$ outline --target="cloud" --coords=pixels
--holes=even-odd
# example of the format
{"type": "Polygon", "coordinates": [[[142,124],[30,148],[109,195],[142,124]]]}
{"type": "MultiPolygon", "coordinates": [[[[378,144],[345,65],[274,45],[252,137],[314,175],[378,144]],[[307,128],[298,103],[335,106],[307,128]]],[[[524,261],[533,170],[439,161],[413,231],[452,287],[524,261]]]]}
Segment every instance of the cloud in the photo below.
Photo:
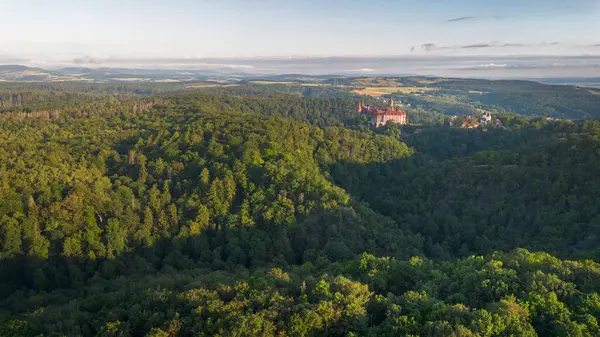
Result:
{"type": "Polygon", "coordinates": [[[349,71],[352,72],[362,72],[366,73],[370,72],[374,72],[377,70],[370,68],[361,68],[357,69],[353,69],[349,71]]]}
{"type": "Polygon", "coordinates": [[[422,43],[421,48],[426,50],[427,51],[431,51],[437,48],[435,44],[431,43],[425,43],[427,44],[423,44],[422,43]]]}
{"type": "Polygon", "coordinates": [[[81,56],[73,59],[71,63],[78,65],[102,65],[108,67],[122,67],[145,68],[160,68],[173,69],[184,68],[207,69],[228,69],[232,70],[249,69],[253,69],[254,65],[242,63],[233,63],[231,59],[208,59],[189,57],[183,57],[179,58],[175,57],[151,58],[127,58],[119,57],[99,58],[91,56],[81,56]]]}
{"type": "Polygon", "coordinates": [[[486,64],[481,64],[476,66],[476,68],[504,68],[508,66],[507,64],[500,64],[492,63],[488,63],[486,64]]]}
{"type": "Polygon", "coordinates": [[[73,63],[78,64],[101,64],[102,62],[102,61],[90,56],[83,56],[81,57],[77,57],[73,59],[73,63]]]}
{"type": "Polygon", "coordinates": [[[600,63],[591,62],[578,62],[576,58],[570,58],[566,57],[557,59],[552,62],[548,62],[538,58],[523,59],[515,58],[511,58],[509,59],[511,63],[488,63],[469,66],[457,67],[456,70],[483,71],[491,71],[499,69],[514,70],[548,70],[552,69],[557,70],[570,70],[583,69],[594,70],[600,68],[600,63]]]}
{"type": "Polygon", "coordinates": [[[476,44],[461,46],[460,48],[466,49],[475,48],[485,48],[494,46],[496,45],[492,44],[480,43],[481,44],[476,44]]]}
{"type": "MultiPolygon", "coordinates": [[[[545,42],[533,43],[502,43],[498,41],[492,41],[485,43],[477,43],[465,45],[443,46],[436,45],[432,43],[421,44],[421,49],[425,50],[426,52],[430,52],[436,50],[454,50],[454,51],[462,49],[481,49],[492,48],[496,49],[509,48],[516,48],[535,47],[557,45],[560,43],[558,42],[553,42],[549,43],[545,42]]],[[[410,52],[412,52],[416,49],[412,48],[410,52]]],[[[594,46],[596,47],[600,47],[600,44],[594,46]]]]}
{"type": "Polygon", "coordinates": [[[490,20],[501,20],[506,18],[505,16],[497,15],[493,16],[487,17],[473,16],[466,16],[454,18],[446,20],[446,21],[451,23],[453,22],[457,22],[469,20],[477,20],[483,19],[490,20]]]}
{"type": "MultiPolygon", "coordinates": [[[[415,53],[399,56],[372,56],[269,58],[206,58],[188,57],[141,58],[109,57],[101,55],[90,55],[103,62],[101,66],[90,65],[91,68],[103,67],[122,68],[121,70],[111,69],[105,71],[146,77],[146,70],[164,69],[167,77],[172,71],[191,76],[196,72],[204,72],[208,74],[220,73],[289,74],[346,74],[356,76],[371,76],[376,75],[402,76],[425,75],[459,77],[469,76],[485,78],[506,77],[538,78],[543,77],[600,77],[600,55],[580,56],[524,55],[474,55],[476,51],[484,51],[521,50],[517,47],[504,47],[502,40],[494,47],[479,49],[460,49],[460,45],[448,47],[431,43],[432,52],[426,52],[419,44],[415,45],[415,53]],[[452,48],[466,53],[445,55],[445,48],[452,48]]],[[[72,58],[83,54],[66,56],[64,60],[46,60],[48,64],[41,66],[43,59],[39,59],[41,68],[73,67],[72,58]]],[[[25,59],[21,62],[16,62],[14,56],[4,55],[0,52],[0,64],[5,63],[32,65],[32,58],[25,59]]]]}
{"type": "Polygon", "coordinates": [[[464,16],[462,17],[455,18],[449,19],[448,18],[447,22],[455,22],[468,20],[472,20],[477,18],[478,17],[470,16],[464,16]]]}
{"type": "Polygon", "coordinates": [[[241,64],[209,64],[203,63],[205,64],[200,63],[202,64],[198,64],[198,66],[204,66],[208,68],[218,68],[237,69],[252,69],[255,67],[251,65],[241,64]]]}

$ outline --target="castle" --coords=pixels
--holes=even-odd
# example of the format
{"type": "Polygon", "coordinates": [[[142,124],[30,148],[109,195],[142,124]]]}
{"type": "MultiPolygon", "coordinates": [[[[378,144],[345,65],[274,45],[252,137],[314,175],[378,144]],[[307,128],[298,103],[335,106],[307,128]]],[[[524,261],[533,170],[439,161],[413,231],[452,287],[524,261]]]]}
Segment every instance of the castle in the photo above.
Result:
{"type": "Polygon", "coordinates": [[[364,114],[370,115],[370,124],[376,127],[380,127],[386,125],[387,122],[390,121],[397,124],[407,124],[407,116],[405,111],[395,109],[393,99],[390,98],[387,109],[381,109],[364,105],[362,103],[358,105],[358,112],[364,114]]]}

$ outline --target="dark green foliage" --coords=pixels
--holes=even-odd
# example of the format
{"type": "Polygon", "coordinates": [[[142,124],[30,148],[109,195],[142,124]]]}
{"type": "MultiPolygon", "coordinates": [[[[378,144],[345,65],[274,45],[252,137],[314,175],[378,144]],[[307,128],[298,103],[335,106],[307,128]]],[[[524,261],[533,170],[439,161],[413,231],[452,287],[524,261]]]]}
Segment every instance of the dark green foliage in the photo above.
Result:
{"type": "Polygon", "coordinates": [[[383,162],[410,155],[409,148],[393,138],[340,128],[321,129],[305,124],[235,110],[235,104],[220,112],[207,97],[177,96],[144,113],[122,113],[114,118],[97,115],[53,119],[31,118],[18,122],[7,120],[0,123],[3,141],[0,149],[2,185],[0,191],[2,217],[0,221],[0,255],[10,266],[1,270],[11,281],[4,284],[7,291],[18,288],[49,289],[75,286],[92,277],[107,277],[156,270],[179,254],[190,261],[175,263],[182,268],[205,267],[261,266],[272,261],[293,264],[325,258],[341,261],[365,250],[375,253],[407,256],[420,250],[420,241],[401,232],[394,223],[363,207],[359,217],[349,196],[329,181],[321,168],[338,161],[383,162]],[[396,233],[391,242],[386,233],[396,233]]]}
{"type": "Polygon", "coordinates": [[[553,122],[537,128],[534,121],[522,128],[510,130],[500,128],[468,130],[443,127],[433,127],[409,131],[405,138],[418,154],[409,159],[379,164],[357,165],[353,163],[335,163],[330,170],[336,182],[352,194],[367,201],[372,208],[394,219],[405,231],[419,233],[427,240],[425,254],[440,258],[464,256],[470,252],[486,253],[520,247],[543,250],[566,257],[598,257],[597,215],[600,211],[598,196],[600,176],[596,173],[600,143],[598,122],[585,123],[553,122]]]}
{"type": "Polygon", "coordinates": [[[424,335],[447,336],[596,336],[600,333],[597,318],[600,313],[600,266],[594,262],[562,261],[544,253],[532,253],[521,249],[508,253],[497,253],[486,257],[474,256],[460,260],[439,263],[416,257],[409,260],[398,260],[365,254],[348,262],[329,266],[330,273],[307,264],[285,271],[279,268],[244,270],[233,272],[182,271],[166,270],[158,275],[139,278],[123,278],[112,281],[95,281],[90,285],[70,291],[60,291],[24,298],[20,295],[11,296],[3,303],[13,309],[15,317],[5,321],[0,330],[3,336],[65,335],[132,336],[341,336],[353,335],[370,336],[424,335]]]}
{"type": "Polygon", "coordinates": [[[522,336],[599,336],[600,266],[588,258],[599,258],[598,175],[600,122],[552,122],[500,114],[504,126],[465,130],[441,125],[438,114],[420,110],[422,121],[431,125],[367,129],[356,112],[356,99],[317,93],[304,97],[248,85],[229,91],[170,93],[146,97],[36,90],[6,100],[0,130],[0,336],[522,336]]]}

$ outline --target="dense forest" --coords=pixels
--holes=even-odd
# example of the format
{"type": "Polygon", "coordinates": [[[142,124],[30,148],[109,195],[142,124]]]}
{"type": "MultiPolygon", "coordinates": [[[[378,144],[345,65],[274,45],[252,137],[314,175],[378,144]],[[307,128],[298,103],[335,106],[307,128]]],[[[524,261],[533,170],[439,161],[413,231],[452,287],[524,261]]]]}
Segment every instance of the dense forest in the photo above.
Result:
{"type": "Polygon", "coordinates": [[[597,195],[599,177],[595,168],[599,160],[600,132],[598,121],[581,123],[559,122],[536,126],[530,125],[518,130],[492,129],[461,130],[444,127],[433,127],[407,136],[406,141],[419,155],[407,160],[402,159],[384,163],[357,164],[350,162],[336,162],[332,167],[332,174],[337,184],[361,199],[367,201],[372,208],[427,238],[426,253],[430,256],[447,259],[454,256],[467,256],[473,252],[484,253],[521,247],[544,250],[563,257],[587,257],[600,258],[599,218],[600,206],[597,195]]]}
{"type": "Polygon", "coordinates": [[[0,336],[550,336],[600,336],[600,228],[597,166],[599,161],[600,123],[596,121],[554,121],[498,113],[504,125],[464,129],[449,127],[435,110],[413,109],[423,125],[393,126],[372,130],[356,112],[357,102],[366,98],[339,94],[292,92],[258,86],[196,90],[160,90],[153,94],[83,84],[87,89],[69,91],[70,83],[48,91],[39,86],[0,92],[0,336]]]}

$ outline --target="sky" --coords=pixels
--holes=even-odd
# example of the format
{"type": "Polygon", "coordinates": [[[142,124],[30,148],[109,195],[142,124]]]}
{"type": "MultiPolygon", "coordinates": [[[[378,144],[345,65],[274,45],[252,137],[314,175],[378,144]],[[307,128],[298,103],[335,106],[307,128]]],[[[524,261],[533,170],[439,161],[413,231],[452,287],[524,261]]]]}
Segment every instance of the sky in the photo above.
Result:
{"type": "MultiPolygon", "coordinates": [[[[250,63],[266,59],[274,60],[289,59],[297,60],[342,57],[364,59],[376,57],[423,58],[457,58],[480,57],[480,66],[507,68],[509,63],[486,62],[487,58],[535,56],[539,58],[550,57],[600,56],[600,0],[280,0],[22,0],[0,0],[0,9],[4,14],[0,23],[0,64],[13,63],[51,67],[78,65],[92,67],[109,66],[150,67],[221,67],[245,69],[258,69],[250,63]]],[[[358,64],[354,70],[377,70],[358,64]]]]}

